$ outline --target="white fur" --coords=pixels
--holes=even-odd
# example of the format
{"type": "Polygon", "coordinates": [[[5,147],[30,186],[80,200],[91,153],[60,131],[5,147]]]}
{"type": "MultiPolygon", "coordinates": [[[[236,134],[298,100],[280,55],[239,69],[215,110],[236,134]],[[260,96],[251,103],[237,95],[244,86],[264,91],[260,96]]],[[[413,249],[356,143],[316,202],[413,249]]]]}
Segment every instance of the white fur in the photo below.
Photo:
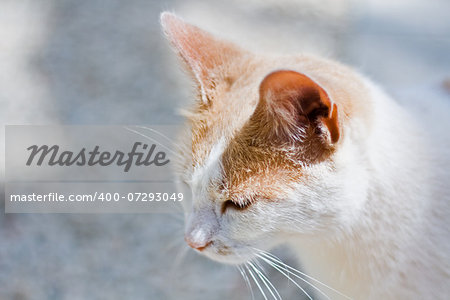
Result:
{"type": "MultiPolygon", "coordinates": [[[[203,253],[213,259],[230,263],[241,263],[253,256],[251,248],[269,249],[278,243],[287,243],[294,249],[309,274],[354,299],[446,299],[450,292],[449,262],[450,246],[449,224],[448,220],[450,203],[448,181],[449,173],[448,136],[429,134],[416,118],[398,105],[370,82],[365,83],[370,88],[374,109],[374,123],[370,132],[362,132],[361,125],[362,120],[353,119],[346,130],[345,139],[332,164],[324,163],[305,168],[305,174],[315,179],[307,183],[301,182],[292,187],[283,201],[272,203],[258,202],[247,212],[231,211],[222,216],[218,213],[221,200],[200,201],[204,192],[199,186],[211,186],[212,179],[219,175],[220,157],[225,145],[223,138],[214,146],[204,166],[197,169],[193,174],[194,200],[198,208],[191,216],[188,227],[202,242],[206,234],[195,231],[202,227],[214,244],[203,253]],[[231,249],[229,254],[220,253],[224,246],[231,249]]],[[[333,299],[344,297],[333,294],[333,299]]]]}
{"type": "Polygon", "coordinates": [[[340,194],[344,199],[335,202],[348,206],[348,214],[337,214],[342,217],[337,223],[340,232],[331,239],[310,240],[300,236],[296,239],[288,241],[299,255],[309,273],[355,299],[446,299],[450,293],[449,260],[450,249],[449,220],[449,190],[441,171],[445,170],[448,176],[449,159],[448,150],[442,147],[445,135],[435,140],[418,125],[415,119],[382,93],[378,88],[368,83],[371,87],[373,97],[375,104],[375,124],[365,146],[350,140],[341,151],[337,168],[341,170],[335,179],[340,184],[351,186],[340,194]],[[364,151],[368,154],[360,161],[354,159],[361,155],[355,155],[355,151],[364,151]]]}
{"type": "Polygon", "coordinates": [[[189,182],[193,193],[193,200],[192,205],[185,232],[186,238],[192,241],[200,247],[207,244],[216,230],[217,224],[214,212],[214,207],[211,203],[207,188],[213,180],[214,180],[219,176],[221,168],[221,163],[220,159],[222,155],[226,145],[224,136],[211,148],[211,149],[207,158],[203,164],[196,166],[189,182]]]}
{"type": "MultiPolygon", "coordinates": [[[[310,56],[250,56],[235,49],[231,54],[220,50],[220,43],[214,47],[202,47],[202,51],[212,51],[211,55],[233,55],[221,61],[220,76],[215,76],[213,106],[214,112],[203,115],[209,119],[210,132],[223,134],[215,144],[207,145],[202,141],[200,155],[209,148],[209,156],[192,170],[191,158],[199,154],[187,155],[182,177],[188,179],[193,195],[193,204],[187,208],[186,238],[194,248],[200,248],[206,256],[218,261],[236,264],[244,263],[255,256],[255,248],[267,250],[281,243],[290,245],[309,274],[353,299],[447,299],[450,294],[450,189],[449,181],[450,169],[449,104],[429,99],[414,102],[407,98],[402,108],[368,80],[339,64],[310,56]],[[261,197],[245,210],[235,208],[223,209],[227,194],[219,188],[222,171],[221,157],[234,132],[238,132],[252,114],[259,99],[258,88],[262,79],[275,70],[292,70],[304,74],[326,89],[331,99],[341,106],[340,115],[342,133],[334,153],[322,161],[301,167],[301,178],[295,180],[278,170],[273,170],[267,162],[257,161],[259,169],[274,175],[269,184],[276,185],[276,193],[272,193],[269,200],[261,197]],[[422,105],[422,109],[414,109],[413,105],[422,105]],[[226,85],[220,80],[228,77],[226,85]]],[[[163,14],[162,22],[168,33],[195,34],[199,29],[185,24],[173,15],[163,14]]],[[[185,48],[192,71],[198,74],[197,61],[203,58],[190,52],[190,36],[175,45],[185,48]]],[[[255,185],[250,174],[241,178],[248,187],[273,190],[264,184],[255,185]]],[[[218,41],[204,35],[203,45],[212,45],[218,41]]],[[[232,170],[241,170],[243,175],[247,167],[244,159],[242,165],[234,165],[232,170]]],[[[248,203],[245,193],[234,192],[234,197],[242,197],[240,203],[248,203]]],[[[210,75],[215,66],[200,64],[210,75]]],[[[341,299],[341,295],[333,294],[331,299],[341,299]]],[[[201,84],[203,102],[207,98],[201,84]]]]}
{"type": "Polygon", "coordinates": [[[194,171],[191,176],[190,185],[194,193],[197,197],[201,194],[205,198],[205,192],[204,188],[208,186],[211,180],[216,179],[219,174],[221,169],[220,165],[221,163],[220,159],[222,155],[226,145],[224,136],[223,136],[211,149],[207,158],[204,163],[195,167],[194,171]]]}

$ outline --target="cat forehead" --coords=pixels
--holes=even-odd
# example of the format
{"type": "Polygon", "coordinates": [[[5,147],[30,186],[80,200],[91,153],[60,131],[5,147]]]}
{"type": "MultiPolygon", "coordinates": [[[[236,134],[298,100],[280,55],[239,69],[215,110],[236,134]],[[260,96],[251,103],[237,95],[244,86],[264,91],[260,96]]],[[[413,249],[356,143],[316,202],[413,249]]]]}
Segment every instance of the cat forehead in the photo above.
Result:
{"type": "Polygon", "coordinates": [[[211,192],[215,193],[218,189],[225,192],[226,196],[230,198],[261,198],[274,199],[287,192],[286,188],[303,177],[302,166],[295,159],[293,154],[287,149],[273,149],[265,145],[255,146],[243,141],[242,134],[239,130],[234,134],[222,135],[224,131],[210,130],[209,134],[205,133],[202,142],[198,141],[197,150],[192,153],[196,158],[193,165],[193,171],[191,177],[191,184],[196,193],[205,195],[211,192]],[[207,190],[212,186],[212,191],[207,190]]]}
{"type": "Polygon", "coordinates": [[[221,162],[221,158],[226,147],[225,138],[222,136],[211,148],[208,154],[202,162],[195,165],[192,173],[191,182],[194,186],[203,187],[207,185],[211,181],[218,178],[220,176],[222,168],[221,162]]]}
{"type": "Polygon", "coordinates": [[[282,149],[277,152],[265,145],[257,147],[249,145],[239,138],[243,128],[254,112],[259,100],[259,88],[263,79],[274,70],[287,69],[291,68],[306,73],[325,85],[331,96],[338,96],[334,99],[347,98],[347,94],[342,96],[333,89],[333,82],[323,78],[317,74],[327,74],[327,64],[315,58],[310,58],[306,56],[286,57],[259,56],[246,60],[245,67],[240,66],[232,69],[240,72],[232,72],[233,76],[229,77],[215,73],[214,87],[207,91],[210,102],[207,106],[201,101],[197,101],[193,112],[188,117],[191,130],[190,144],[191,148],[190,159],[192,180],[206,184],[208,180],[225,181],[229,188],[234,188],[237,192],[252,189],[247,184],[253,181],[253,190],[271,185],[298,180],[302,175],[300,163],[305,162],[304,158],[316,157],[317,153],[312,149],[307,153],[302,153],[296,156],[289,153],[289,149],[282,149]],[[220,172],[211,172],[218,169],[220,172]]]}
{"type": "MultiPolygon", "coordinates": [[[[233,139],[249,119],[257,104],[258,100],[258,80],[250,81],[247,77],[247,82],[234,82],[232,87],[228,89],[224,88],[217,88],[209,97],[213,98],[208,108],[198,107],[194,108],[194,112],[188,116],[191,130],[191,146],[193,162],[193,166],[201,166],[206,164],[210,159],[211,152],[216,152],[220,144],[220,149],[224,151],[227,143],[233,139]],[[216,151],[211,150],[216,148],[216,151]]],[[[197,101],[196,105],[201,102],[197,101]]]]}
{"type": "Polygon", "coordinates": [[[278,175],[291,173],[286,178],[298,179],[301,174],[298,164],[287,155],[288,151],[275,151],[265,145],[258,147],[251,146],[244,142],[241,138],[243,128],[253,113],[259,101],[259,89],[260,83],[271,70],[279,68],[269,64],[270,60],[266,60],[264,65],[249,63],[246,72],[237,78],[233,78],[232,87],[221,86],[217,86],[208,96],[212,100],[210,106],[206,109],[194,109],[194,113],[189,116],[191,131],[191,171],[191,181],[197,185],[207,186],[212,181],[221,181],[231,193],[241,193],[264,188],[265,191],[276,190],[273,186],[278,175]]]}

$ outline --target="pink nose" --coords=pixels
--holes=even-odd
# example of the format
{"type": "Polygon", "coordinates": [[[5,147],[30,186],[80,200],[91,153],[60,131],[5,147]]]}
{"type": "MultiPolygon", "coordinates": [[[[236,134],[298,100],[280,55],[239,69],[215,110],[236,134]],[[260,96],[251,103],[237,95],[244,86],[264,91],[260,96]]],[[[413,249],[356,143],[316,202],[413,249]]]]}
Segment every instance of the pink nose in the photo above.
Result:
{"type": "Polygon", "coordinates": [[[202,241],[195,241],[191,238],[189,236],[185,236],[185,240],[186,242],[190,247],[199,251],[202,251],[212,243],[212,241],[200,240],[202,241]]]}

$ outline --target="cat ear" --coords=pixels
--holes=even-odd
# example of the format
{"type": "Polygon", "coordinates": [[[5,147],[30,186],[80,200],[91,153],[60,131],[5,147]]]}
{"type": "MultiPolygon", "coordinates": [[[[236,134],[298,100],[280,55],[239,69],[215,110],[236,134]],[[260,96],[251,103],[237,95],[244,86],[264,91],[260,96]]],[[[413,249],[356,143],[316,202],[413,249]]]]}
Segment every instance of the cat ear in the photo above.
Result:
{"type": "Polygon", "coordinates": [[[224,72],[224,67],[233,59],[235,59],[241,55],[243,51],[238,47],[231,43],[217,39],[207,32],[185,22],[172,13],[164,12],[161,15],[161,22],[164,32],[175,49],[183,60],[187,65],[200,86],[202,94],[202,99],[206,104],[208,100],[207,94],[209,90],[214,88],[218,79],[224,72]]]}
{"type": "Polygon", "coordinates": [[[257,122],[261,129],[265,127],[266,133],[270,133],[272,137],[286,141],[287,139],[302,140],[307,134],[307,129],[310,128],[314,129],[314,134],[321,134],[325,133],[326,138],[333,144],[339,140],[340,134],[337,105],[332,102],[325,90],[307,76],[294,71],[284,70],[272,72],[264,78],[259,87],[260,99],[256,109],[252,117],[253,122],[257,122]]]}

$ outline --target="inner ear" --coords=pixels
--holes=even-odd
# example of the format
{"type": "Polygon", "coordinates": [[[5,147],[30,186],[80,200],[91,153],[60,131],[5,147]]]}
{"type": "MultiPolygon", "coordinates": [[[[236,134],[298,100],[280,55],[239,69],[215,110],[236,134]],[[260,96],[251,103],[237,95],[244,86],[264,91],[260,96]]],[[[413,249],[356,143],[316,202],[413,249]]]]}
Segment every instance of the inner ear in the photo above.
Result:
{"type": "Polygon", "coordinates": [[[307,126],[312,125],[325,128],[328,134],[329,139],[332,144],[338,142],[340,135],[337,104],[333,103],[324,89],[306,75],[294,71],[286,70],[281,70],[268,74],[261,83],[259,88],[260,98],[258,105],[252,118],[257,119],[264,124],[272,129],[272,133],[283,138],[295,137],[303,133],[307,126]]]}

